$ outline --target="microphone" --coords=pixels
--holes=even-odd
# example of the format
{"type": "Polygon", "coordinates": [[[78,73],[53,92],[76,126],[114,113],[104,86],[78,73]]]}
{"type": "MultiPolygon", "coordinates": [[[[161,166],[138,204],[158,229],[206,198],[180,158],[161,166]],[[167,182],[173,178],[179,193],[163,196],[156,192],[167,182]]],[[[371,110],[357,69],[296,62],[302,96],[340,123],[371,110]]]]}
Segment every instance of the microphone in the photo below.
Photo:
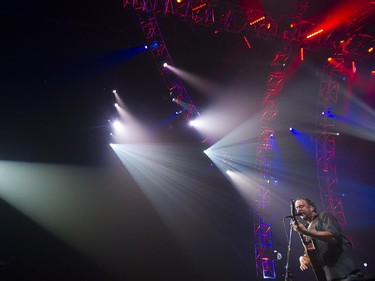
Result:
{"type": "MultiPolygon", "coordinates": [[[[293,215],[288,215],[283,218],[293,218],[293,215]]],[[[296,216],[300,216],[303,214],[299,212],[294,215],[296,216]]]]}

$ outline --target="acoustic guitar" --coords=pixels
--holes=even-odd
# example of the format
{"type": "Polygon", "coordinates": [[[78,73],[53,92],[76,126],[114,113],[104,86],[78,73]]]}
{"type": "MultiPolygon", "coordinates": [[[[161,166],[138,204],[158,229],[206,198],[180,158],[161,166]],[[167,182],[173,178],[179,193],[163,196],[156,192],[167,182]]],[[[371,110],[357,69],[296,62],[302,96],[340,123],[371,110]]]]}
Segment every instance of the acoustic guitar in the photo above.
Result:
{"type": "MultiPolygon", "coordinates": [[[[315,276],[317,281],[327,281],[324,270],[323,271],[323,266],[320,260],[312,239],[311,238],[306,236],[301,233],[299,233],[300,238],[303,245],[306,253],[309,259],[315,276]]],[[[296,213],[295,204],[294,200],[292,200],[291,213],[293,222],[296,222],[296,213]]],[[[315,227],[314,225],[310,225],[310,227],[315,227]]]]}

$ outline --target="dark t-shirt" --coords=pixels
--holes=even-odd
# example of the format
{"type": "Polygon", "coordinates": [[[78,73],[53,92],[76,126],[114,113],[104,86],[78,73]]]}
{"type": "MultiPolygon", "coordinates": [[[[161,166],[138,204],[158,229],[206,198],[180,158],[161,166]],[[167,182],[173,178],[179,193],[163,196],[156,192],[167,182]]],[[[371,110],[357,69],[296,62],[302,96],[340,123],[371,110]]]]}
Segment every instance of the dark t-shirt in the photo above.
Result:
{"type": "Polygon", "coordinates": [[[347,276],[352,272],[360,268],[360,263],[349,241],[342,231],[337,219],[329,213],[321,212],[318,216],[315,228],[318,231],[330,231],[338,243],[329,243],[317,239],[313,239],[314,245],[319,256],[328,281],[343,278],[347,276]]]}

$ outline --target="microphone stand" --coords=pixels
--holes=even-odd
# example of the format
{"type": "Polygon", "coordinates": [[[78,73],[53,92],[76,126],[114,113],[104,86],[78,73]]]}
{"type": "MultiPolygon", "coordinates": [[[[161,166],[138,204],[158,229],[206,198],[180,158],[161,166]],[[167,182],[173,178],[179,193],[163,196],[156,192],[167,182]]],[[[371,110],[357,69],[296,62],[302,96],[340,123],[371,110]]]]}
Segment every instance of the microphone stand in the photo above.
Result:
{"type": "Polygon", "coordinates": [[[293,275],[291,272],[290,274],[289,265],[291,249],[292,233],[292,220],[290,224],[290,229],[288,242],[287,259],[285,267],[285,281],[293,280],[293,275]]]}

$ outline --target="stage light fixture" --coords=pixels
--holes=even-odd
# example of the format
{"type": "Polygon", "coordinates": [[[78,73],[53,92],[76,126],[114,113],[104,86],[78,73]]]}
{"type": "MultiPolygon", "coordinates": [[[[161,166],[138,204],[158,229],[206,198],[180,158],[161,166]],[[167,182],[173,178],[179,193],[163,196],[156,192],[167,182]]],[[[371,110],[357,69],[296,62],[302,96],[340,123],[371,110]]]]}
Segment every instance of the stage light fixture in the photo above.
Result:
{"type": "Polygon", "coordinates": [[[147,47],[151,49],[152,50],[154,50],[158,48],[159,44],[157,40],[153,40],[147,47]]]}
{"type": "Polygon", "coordinates": [[[116,120],[112,123],[113,128],[117,131],[122,131],[124,129],[123,125],[120,121],[116,120]]]}
{"type": "Polygon", "coordinates": [[[263,20],[265,20],[265,16],[263,16],[249,23],[250,26],[255,24],[263,20]]]}
{"type": "Polygon", "coordinates": [[[243,37],[246,44],[249,49],[251,48],[251,45],[249,41],[245,35],[244,37],[243,37]]]}
{"type": "Polygon", "coordinates": [[[191,11],[195,11],[200,9],[208,5],[205,3],[200,5],[199,5],[191,9],[193,10],[191,11]]]}
{"type": "Polygon", "coordinates": [[[112,94],[117,94],[117,91],[115,90],[111,91],[114,93],[112,94]]]}
{"type": "Polygon", "coordinates": [[[191,120],[190,122],[189,120],[189,125],[192,127],[197,127],[199,125],[199,121],[197,120],[191,120]]]}
{"type": "Polygon", "coordinates": [[[323,32],[325,30],[321,29],[317,31],[310,34],[306,36],[306,39],[309,39],[323,32]]]}
{"type": "Polygon", "coordinates": [[[174,102],[177,102],[179,99],[177,91],[170,91],[169,95],[170,99],[174,102]]]}
{"type": "Polygon", "coordinates": [[[164,69],[165,68],[169,65],[165,62],[164,64],[163,64],[164,69]]]}

